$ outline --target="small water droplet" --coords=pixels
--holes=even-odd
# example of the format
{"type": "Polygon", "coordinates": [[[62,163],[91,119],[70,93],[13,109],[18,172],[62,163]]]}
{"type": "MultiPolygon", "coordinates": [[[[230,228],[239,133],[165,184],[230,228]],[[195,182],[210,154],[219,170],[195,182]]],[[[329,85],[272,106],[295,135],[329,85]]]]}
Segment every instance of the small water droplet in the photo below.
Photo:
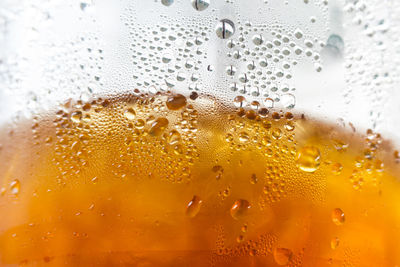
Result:
{"type": "Polygon", "coordinates": [[[335,208],[332,212],[331,217],[332,215],[332,221],[337,225],[342,225],[345,221],[345,215],[343,211],[339,208],[335,208]]]}
{"type": "Polygon", "coordinates": [[[296,160],[298,167],[302,170],[306,172],[314,172],[319,168],[321,160],[321,155],[319,149],[315,147],[311,146],[305,146],[298,151],[296,160]]]}
{"type": "Polygon", "coordinates": [[[342,164],[338,163],[333,163],[331,167],[332,173],[335,175],[340,175],[341,172],[343,168],[342,164]]]}
{"type": "Polygon", "coordinates": [[[190,218],[194,218],[199,212],[201,208],[202,204],[203,201],[198,196],[194,195],[192,199],[188,204],[186,210],[186,215],[190,217],[190,218]]]}
{"type": "Polygon", "coordinates": [[[11,194],[16,195],[18,195],[20,191],[20,181],[17,179],[16,179],[10,182],[10,190],[11,194]]]}
{"type": "Polygon", "coordinates": [[[240,199],[236,201],[235,202],[231,208],[230,211],[231,216],[236,220],[240,220],[241,218],[245,217],[251,207],[250,203],[246,200],[242,199],[240,199]]]}
{"type": "Polygon", "coordinates": [[[97,177],[93,177],[91,180],[93,184],[97,184],[98,180],[98,178],[97,177]]]}
{"type": "Polygon", "coordinates": [[[249,141],[249,135],[245,132],[241,132],[239,135],[239,141],[243,143],[245,143],[249,141]]]}
{"type": "Polygon", "coordinates": [[[258,181],[256,174],[252,174],[250,178],[250,183],[252,184],[256,184],[258,181]]]}
{"type": "Polygon", "coordinates": [[[227,39],[231,37],[235,32],[235,28],[234,24],[231,20],[227,19],[223,19],[217,24],[216,29],[216,33],[219,38],[223,39],[227,39]]]}
{"type": "Polygon", "coordinates": [[[331,243],[331,247],[332,249],[336,249],[339,245],[339,243],[340,241],[338,237],[334,237],[333,239],[332,237],[331,243]]]}

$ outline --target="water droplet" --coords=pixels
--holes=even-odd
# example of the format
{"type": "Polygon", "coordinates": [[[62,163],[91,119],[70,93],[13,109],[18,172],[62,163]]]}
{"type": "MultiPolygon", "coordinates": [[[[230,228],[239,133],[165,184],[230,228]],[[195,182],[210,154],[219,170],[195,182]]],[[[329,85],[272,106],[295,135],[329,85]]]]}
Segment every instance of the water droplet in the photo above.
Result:
{"type": "Polygon", "coordinates": [[[181,138],[181,137],[180,133],[176,130],[171,130],[168,135],[167,140],[168,144],[173,145],[179,142],[180,142],[181,138]]]}
{"type": "Polygon", "coordinates": [[[149,131],[149,134],[153,136],[159,136],[165,129],[168,126],[169,122],[166,118],[159,118],[153,122],[151,127],[149,131]]]}
{"type": "Polygon", "coordinates": [[[272,136],[275,140],[279,140],[282,136],[282,131],[278,128],[274,128],[272,131],[272,136]]]}
{"type": "Polygon", "coordinates": [[[230,211],[231,216],[236,220],[240,220],[241,218],[245,217],[248,211],[251,207],[250,203],[246,200],[242,199],[240,199],[236,201],[235,202],[231,208],[230,211]]]}
{"type": "Polygon", "coordinates": [[[228,48],[232,48],[235,47],[235,41],[233,40],[229,40],[227,43],[228,48]]]}
{"type": "Polygon", "coordinates": [[[330,35],[327,41],[327,43],[326,48],[330,50],[333,54],[340,55],[343,53],[344,48],[344,44],[343,40],[339,35],[333,34],[331,35],[330,35]]]}
{"type": "Polygon", "coordinates": [[[169,6],[173,4],[174,2],[174,0],[161,0],[161,3],[166,6],[169,6]]]}
{"type": "Polygon", "coordinates": [[[342,225],[345,221],[345,215],[343,211],[339,208],[335,208],[332,212],[331,217],[332,215],[332,221],[337,225],[342,225]]]}
{"type": "Polygon", "coordinates": [[[243,242],[244,238],[244,236],[243,235],[239,235],[236,240],[239,244],[240,243],[243,242]]]}
{"type": "Polygon", "coordinates": [[[246,106],[247,103],[245,97],[241,96],[236,96],[234,99],[234,105],[237,107],[242,107],[246,106]]]}
{"type": "Polygon", "coordinates": [[[258,34],[259,35],[254,35],[252,39],[253,43],[258,46],[259,45],[261,45],[264,41],[262,35],[258,34]]]}
{"type": "Polygon", "coordinates": [[[17,179],[16,179],[10,182],[10,190],[11,194],[16,195],[18,195],[20,191],[20,181],[17,179]]]}
{"type": "Polygon", "coordinates": [[[169,110],[178,110],[186,106],[187,101],[185,96],[184,96],[180,94],[176,94],[178,95],[174,95],[167,98],[166,104],[169,110]]]}
{"type": "Polygon", "coordinates": [[[331,247],[332,249],[336,249],[339,245],[339,241],[340,241],[338,237],[334,237],[333,239],[332,237],[331,243],[331,247]]]}
{"type": "Polygon", "coordinates": [[[280,97],[280,101],[283,106],[288,109],[291,109],[295,107],[296,99],[294,95],[289,93],[288,94],[284,94],[280,97]]]}
{"type": "Polygon", "coordinates": [[[210,0],[192,0],[192,5],[195,9],[199,11],[203,11],[203,10],[207,9],[210,3],[210,0]]]}
{"type": "Polygon", "coordinates": [[[134,120],[136,116],[136,113],[133,108],[129,108],[125,111],[124,115],[127,119],[132,120],[134,120]]]}
{"type": "Polygon", "coordinates": [[[239,141],[243,143],[245,143],[249,141],[249,135],[245,132],[241,132],[239,135],[239,141]]]}
{"type": "Polygon", "coordinates": [[[186,215],[190,217],[190,218],[194,218],[199,212],[201,208],[202,204],[203,201],[198,196],[194,195],[192,199],[188,204],[186,210],[186,215]]]}
{"type": "Polygon", "coordinates": [[[216,179],[218,180],[222,177],[224,170],[222,166],[218,165],[214,166],[213,165],[212,170],[215,174],[216,172],[216,179]]]}
{"type": "Polygon", "coordinates": [[[338,163],[333,163],[331,167],[332,173],[335,175],[340,175],[341,172],[343,168],[342,164],[338,163]]]}
{"type": "Polygon", "coordinates": [[[303,37],[303,33],[300,29],[296,29],[294,33],[295,37],[298,39],[302,38],[303,37]]]}
{"type": "Polygon", "coordinates": [[[235,32],[235,28],[234,24],[231,20],[227,19],[223,19],[217,24],[216,29],[216,33],[219,38],[223,39],[227,39],[231,37],[235,32]]]}
{"type": "Polygon", "coordinates": [[[80,123],[82,118],[82,112],[80,111],[75,111],[77,112],[73,112],[71,115],[71,120],[76,123],[80,123]]]}
{"type": "Polygon", "coordinates": [[[249,81],[246,73],[239,75],[239,81],[243,83],[247,83],[249,81]]]}
{"type": "Polygon", "coordinates": [[[250,183],[252,184],[256,184],[258,181],[256,174],[252,174],[250,178],[250,183]]]}
{"type": "Polygon", "coordinates": [[[93,184],[97,184],[98,180],[98,178],[97,177],[93,177],[91,180],[93,184]]]}
{"type": "Polygon", "coordinates": [[[284,248],[275,248],[273,254],[275,262],[279,265],[287,265],[291,259],[292,257],[292,252],[290,249],[284,248]]]}
{"type": "Polygon", "coordinates": [[[235,75],[236,71],[236,68],[232,65],[228,66],[226,69],[226,73],[230,76],[231,76],[235,75]]]}
{"type": "Polygon", "coordinates": [[[171,62],[172,58],[172,54],[168,53],[167,53],[163,55],[162,60],[163,63],[167,63],[171,62]]]}
{"type": "Polygon", "coordinates": [[[321,159],[321,155],[319,149],[315,147],[311,146],[305,146],[298,151],[296,160],[298,167],[302,170],[306,172],[315,172],[318,168],[320,165],[321,159]]]}
{"type": "Polygon", "coordinates": [[[273,108],[274,106],[274,100],[271,98],[265,98],[267,99],[263,99],[265,100],[263,101],[266,108],[273,108]]]}

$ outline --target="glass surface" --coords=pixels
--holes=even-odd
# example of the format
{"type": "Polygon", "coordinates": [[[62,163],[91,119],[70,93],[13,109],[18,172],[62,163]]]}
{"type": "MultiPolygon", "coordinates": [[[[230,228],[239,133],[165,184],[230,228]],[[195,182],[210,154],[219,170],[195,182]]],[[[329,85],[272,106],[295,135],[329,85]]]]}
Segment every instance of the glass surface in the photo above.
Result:
{"type": "Polygon", "coordinates": [[[49,0],[1,0],[0,6],[0,207],[0,266],[345,266],[400,266],[400,183],[399,179],[400,101],[400,1],[392,0],[122,0],[117,1],[97,0],[72,1],[49,0]]]}

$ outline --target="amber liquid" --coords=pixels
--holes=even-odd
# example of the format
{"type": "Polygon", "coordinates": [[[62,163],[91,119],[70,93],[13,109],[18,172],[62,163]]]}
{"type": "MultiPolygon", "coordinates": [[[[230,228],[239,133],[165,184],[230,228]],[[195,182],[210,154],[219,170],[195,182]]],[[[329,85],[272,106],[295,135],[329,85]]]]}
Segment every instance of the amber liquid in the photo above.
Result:
{"type": "Polygon", "coordinates": [[[7,266],[281,266],[398,266],[400,262],[400,192],[399,168],[389,142],[369,130],[365,136],[332,124],[317,122],[304,116],[277,111],[251,111],[227,107],[207,96],[200,95],[194,100],[170,95],[140,96],[127,95],[116,98],[98,99],[88,103],[68,102],[58,110],[13,127],[5,127],[1,136],[0,169],[1,180],[0,213],[0,266],[7,266]]]}

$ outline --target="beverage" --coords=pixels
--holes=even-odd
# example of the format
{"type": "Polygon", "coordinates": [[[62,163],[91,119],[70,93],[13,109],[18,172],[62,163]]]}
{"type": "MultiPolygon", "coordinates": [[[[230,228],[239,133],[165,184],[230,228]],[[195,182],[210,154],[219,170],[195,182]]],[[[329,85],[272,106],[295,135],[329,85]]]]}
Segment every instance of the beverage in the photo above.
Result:
{"type": "Polygon", "coordinates": [[[3,128],[1,136],[1,158],[0,237],[1,265],[42,266],[268,266],[395,266],[400,264],[398,249],[400,245],[400,189],[398,155],[389,142],[370,130],[364,135],[338,125],[311,119],[307,115],[258,108],[257,102],[250,103],[253,109],[243,110],[244,97],[235,98],[236,109],[209,96],[193,93],[188,97],[168,93],[149,96],[136,94],[98,99],[88,102],[68,101],[59,109],[13,127],[3,128]]]}

